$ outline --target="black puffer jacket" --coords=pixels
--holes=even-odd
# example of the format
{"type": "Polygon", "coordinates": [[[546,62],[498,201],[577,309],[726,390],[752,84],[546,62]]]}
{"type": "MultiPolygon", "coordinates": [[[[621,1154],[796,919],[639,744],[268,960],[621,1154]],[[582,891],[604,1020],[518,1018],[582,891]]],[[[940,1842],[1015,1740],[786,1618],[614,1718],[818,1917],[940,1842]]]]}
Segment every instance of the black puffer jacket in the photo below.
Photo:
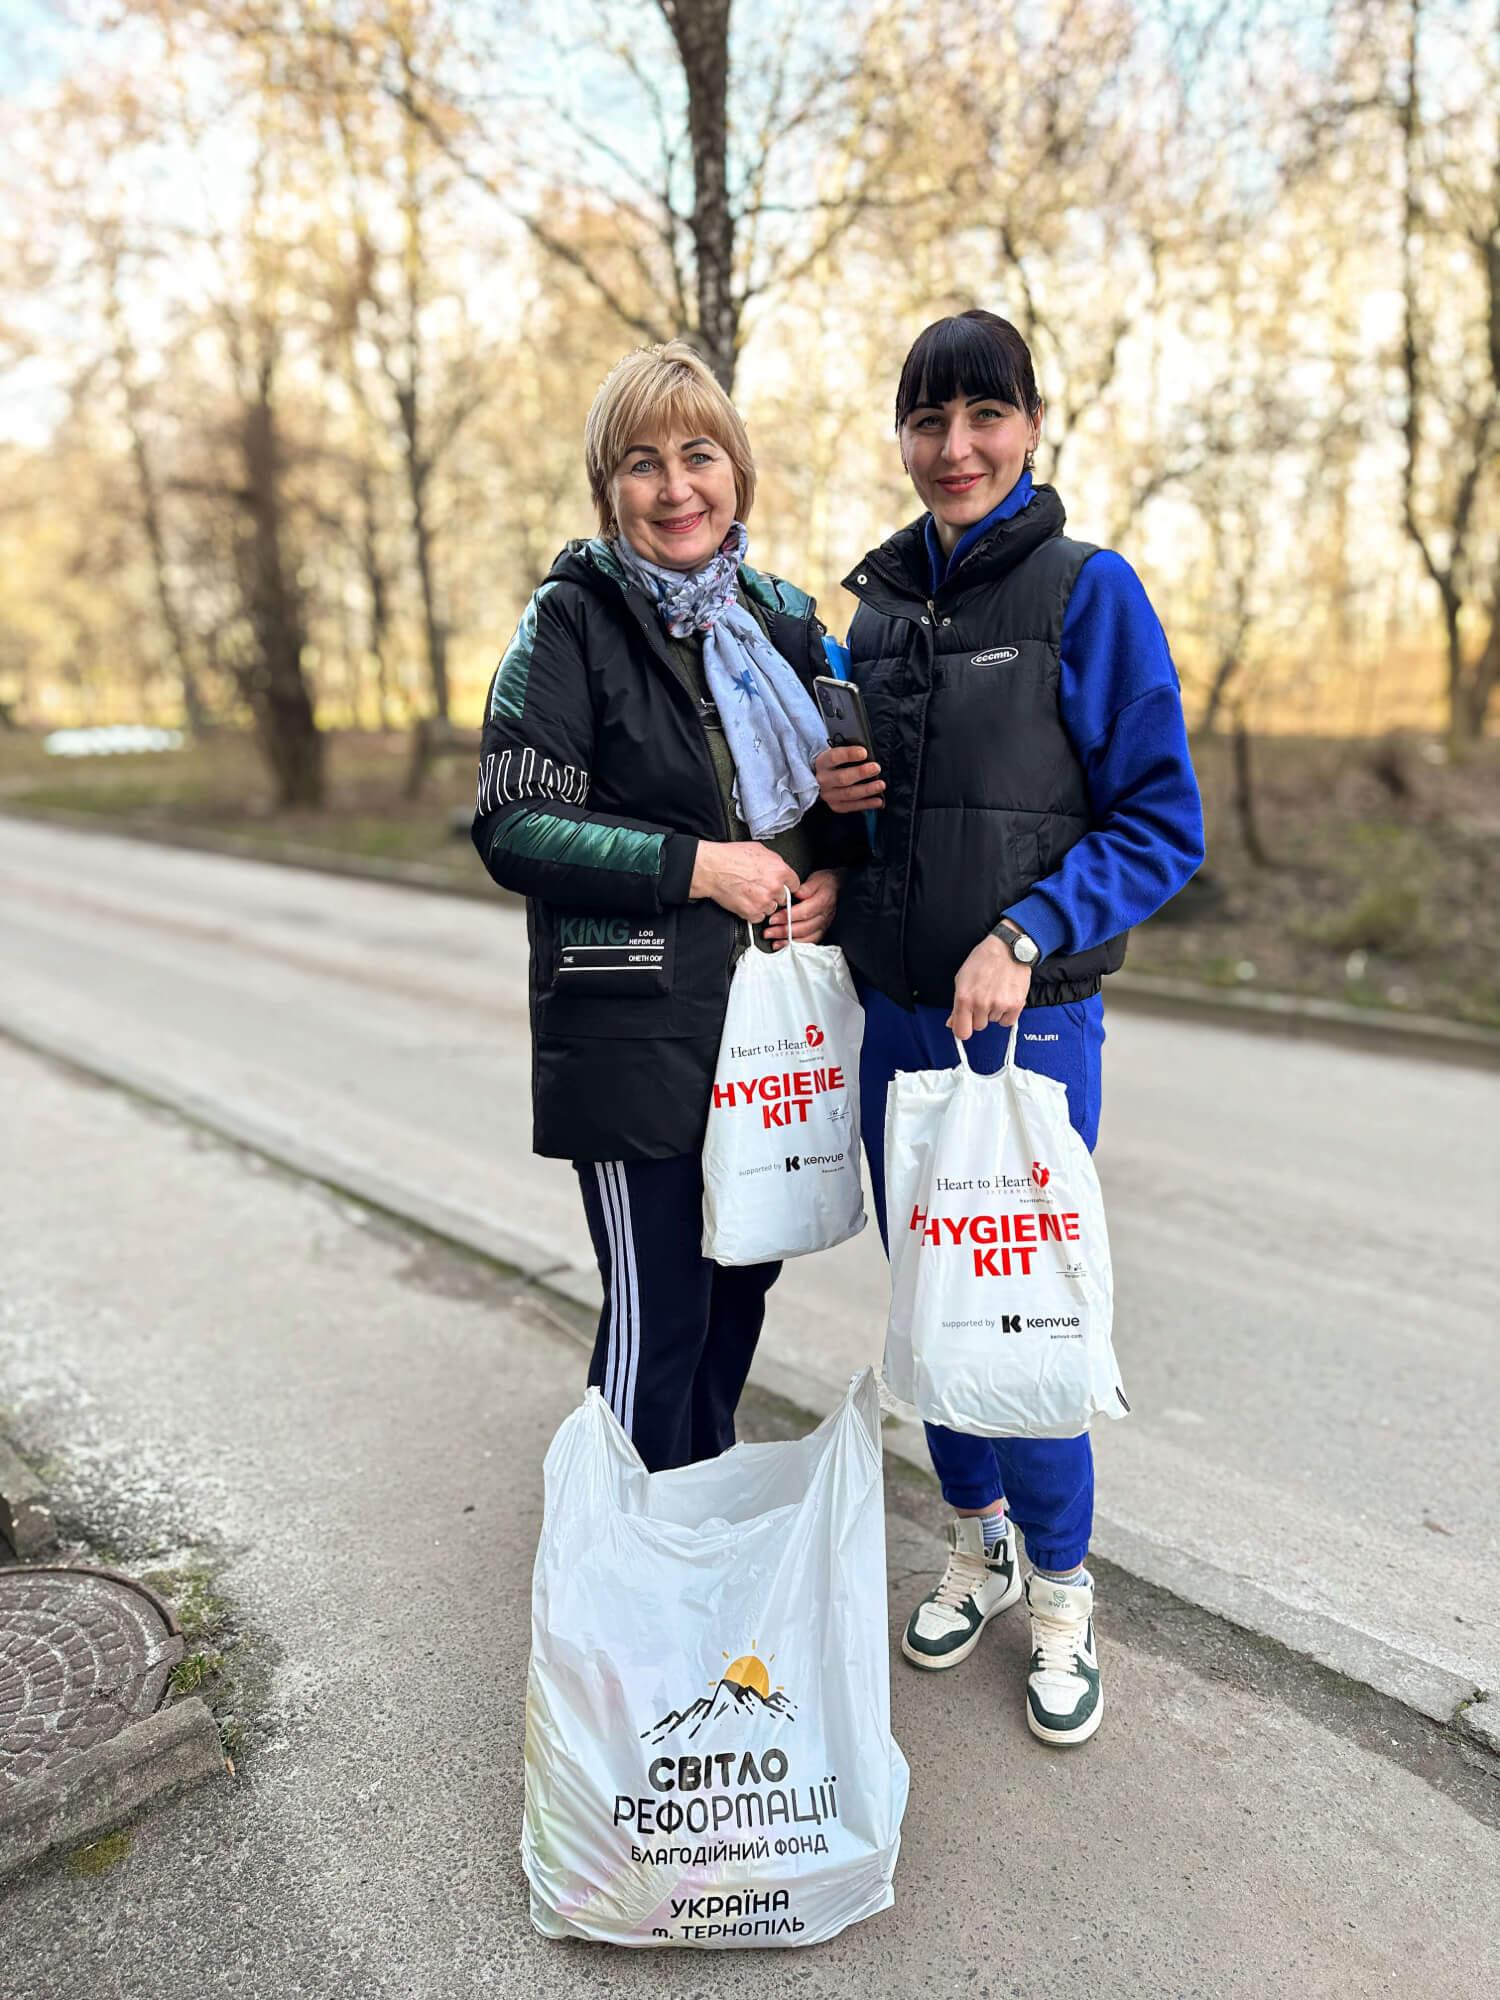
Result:
{"type": "MultiPolygon", "coordinates": [[[[580,1160],[668,1157],[700,1147],[737,941],[737,920],[714,902],[688,900],[698,842],[731,837],[702,714],[667,648],[656,608],[625,576],[605,541],[570,543],[530,602],[490,685],[472,838],[493,879],[528,898],[535,1151],[580,1160]]],[[[738,586],[764,613],[772,642],[806,683],[823,670],[822,633],[811,598],[787,583],[744,567],[738,586]]],[[[820,866],[849,847],[851,833],[817,805],[806,823],[820,866]]]]}
{"type": "MultiPolygon", "coordinates": [[[[849,633],[851,676],[863,693],[886,789],[873,863],[850,876],[841,897],[836,937],[859,972],[900,1005],[951,1005],[958,967],[1004,912],[1051,872],[1092,826],[1085,776],[1058,713],[1061,631],[1073,585],[1094,547],[1063,538],[1064,507],[1053,489],[1040,486],[1026,509],[1000,522],[968,553],[958,573],[933,594],[922,521],[913,523],[868,555],[844,583],[861,601],[849,633]]],[[[1030,1006],[1078,1000],[1098,991],[1102,975],[1124,962],[1122,935],[1087,952],[1044,959],[1032,971],[1030,1006]]]]}

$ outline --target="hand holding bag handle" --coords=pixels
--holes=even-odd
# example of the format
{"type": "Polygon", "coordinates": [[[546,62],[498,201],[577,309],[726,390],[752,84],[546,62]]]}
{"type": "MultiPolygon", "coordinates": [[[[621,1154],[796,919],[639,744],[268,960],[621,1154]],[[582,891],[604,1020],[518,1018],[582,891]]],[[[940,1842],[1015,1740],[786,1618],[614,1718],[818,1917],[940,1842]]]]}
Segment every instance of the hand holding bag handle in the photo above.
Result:
{"type": "MultiPolygon", "coordinates": [[[[783,892],[786,901],[788,921],[787,950],[795,949],[795,941],[792,935],[792,919],[793,901],[790,888],[784,887],[783,892]]],[[[750,919],[742,919],[747,935],[748,949],[759,950],[755,937],[755,925],[750,919]]]]}

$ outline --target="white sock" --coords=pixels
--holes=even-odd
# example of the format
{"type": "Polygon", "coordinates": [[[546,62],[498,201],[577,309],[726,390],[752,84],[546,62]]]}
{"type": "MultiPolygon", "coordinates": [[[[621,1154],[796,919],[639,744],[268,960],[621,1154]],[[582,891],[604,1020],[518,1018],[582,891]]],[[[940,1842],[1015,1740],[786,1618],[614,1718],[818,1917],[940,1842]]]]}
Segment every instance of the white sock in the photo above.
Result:
{"type": "Polygon", "coordinates": [[[1002,1506],[997,1512],[980,1516],[985,1552],[990,1555],[1009,1532],[1009,1521],[1005,1510],[1002,1506]]]}
{"type": "Polygon", "coordinates": [[[1062,1573],[1051,1573],[1037,1568],[1034,1573],[1045,1581],[1065,1586],[1079,1586],[1091,1581],[1084,1565],[1080,1565],[1070,1571],[1062,1573]]]}

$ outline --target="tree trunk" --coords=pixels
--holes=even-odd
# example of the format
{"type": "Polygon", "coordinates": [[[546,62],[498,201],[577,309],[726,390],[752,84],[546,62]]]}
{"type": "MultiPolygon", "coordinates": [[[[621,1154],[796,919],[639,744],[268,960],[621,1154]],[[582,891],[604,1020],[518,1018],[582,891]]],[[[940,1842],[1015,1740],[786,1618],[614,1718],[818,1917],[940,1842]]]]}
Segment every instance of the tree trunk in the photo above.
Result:
{"type": "Polygon", "coordinates": [[[361,528],[361,552],[369,600],[369,626],[368,649],[375,663],[378,724],[381,733],[391,730],[389,670],[387,645],[389,622],[389,596],[387,580],[379,555],[374,494],[368,465],[362,464],[360,476],[361,528]]]}
{"type": "Polygon", "coordinates": [[[142,524],[150,554],[157,607],[168,642],[181,693],[188,731],[200,741],[212,728],[212,719],[205,703],[190,654],[187,638],[168,580],[165,538],[158,496],[144,438],[135,409],[133,391],[126,386],[127,415],[142,514],[142,524]]]}
{"type": "Polygon", "coordinates": [[[279,454],[271,389],[272,372],[268,364],[260,370],[257,397],[244,409],[241,442],[245,474],[244,511],[238,542],[240,586],[255,644],[255,659],[240,677],[252,711],[258,743],[275,782],[279,806],[319,808],[323,802],[323,745],[302,663],[306,640],[304,608],[294,577],[290,577],[283,539],[279,454]]]}
{"type": "Polygon", "coordinates": [[[414,383],[397,392],[402,420],[415,555],[422,603],[428,668],[436,717],[448,720],[450,699],[447,664],[447,628],[438,611],[431,524],[427,501],[430,467],[420,454],[419,416],[414,383]]]}
{"type": "Polygon", "coordinates": [[[691,222],[696,272],[697,314],[696,342],[726,392],[732,391],[739,344],[740,305],[734,286],[735,219],[729,202],[727,113],[731,0],[658,0],[681,60],[687,92],[688,123],[694,174],[694,204],[691,222]]]}
{"type": "Polygon", "coordinates": [[[1463,757],[1471,746],[1467,697],[1469,692],[1464,671],[1462,635],[1459,624],[1459,601],[1446,587],[1443,592],[1447,670],[1448,722],[1449,753],[1455,760],[1463,757]]]}
{"type": "Polygon", "coordinates": [[[119,295],[118,255],[112,243],[105,246],[105,314],[114,339],[114,359],[120,382],[141,511],[141,522],[151,562],[154,594],[179,685],[189,733],[200,740],[213,724],[202,694],[185,627],[169,584],[166,539],[158,486],[147,444],[140,391],[135,377],[134,358],[119,295]]]}
{"type": "Polygon", "coordinates": [[[1254,791],[1250,733],[1242,707],[1234,712],[1233,731],[1233,802],[1236,818],[1247,855],[1255,867],[1268,867],[1273,864],[1260,836],[1254,791]]]}
{"type": "Polygon", "coordinates": [[[1498,563],[1493,591],[1491,620],[1488,639],[1474,667],[1470,682],[1470,726],[1473,740],[1477,743],[1483,736],[1486,728],[1489,709],[1500,674],[1500,563],[1498,563]]]}
{"type": "Polygon", "coordinates": [[[1240,651],[1236,648],[1221,656],[1215,671],[1199,727],[1202,734],[1209,735],[1214,733],[1232,682],[1240,664],[1240,651]]]}
{"type": "Polygon", "coordinates": [[[435,459],[423,434],[423,350],[421,333],[422,285],[425,269],[425,248],[419,162],[421,135],[412,120],[404,126],[404,202],[405,237],[403,246],[404,380],[389,370],[400,416],[415,554],[423,611],[425,645],[435,715],[446,722],[450,704],[447,662],[447,627],[439,613],[433,531],[428,503],[429,482],[435,459]]]}

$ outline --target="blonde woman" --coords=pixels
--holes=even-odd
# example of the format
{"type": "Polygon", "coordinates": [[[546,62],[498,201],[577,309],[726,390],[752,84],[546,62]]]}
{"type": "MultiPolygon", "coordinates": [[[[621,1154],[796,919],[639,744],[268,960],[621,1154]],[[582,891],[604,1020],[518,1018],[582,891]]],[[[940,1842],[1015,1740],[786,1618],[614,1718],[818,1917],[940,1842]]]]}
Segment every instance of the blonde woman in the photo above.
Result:
{"type": "Polygon", "coordinates": [[[734,1443],[734,1417],[779,1265],[722,1269],[701,1258],[701,1148],[731,973],[751,923],[770,950],[793,938],[819,940],[835,912],[840,824],[820,805],[812,761],[827,744],[809,686],[823,667],[822,632],[809,596],[745,561],[756,474],[743,421],[696,352],[676,342],[626,355],[600,388],[586,422],[584,452],[600,533],[568,545],[530,601],[489,689],[473,840],[495,881],[528,898],[535,1152],[574,1161],[605,1293],[590,1372],[652,1471],[715,1456],[734,1443]]]}

